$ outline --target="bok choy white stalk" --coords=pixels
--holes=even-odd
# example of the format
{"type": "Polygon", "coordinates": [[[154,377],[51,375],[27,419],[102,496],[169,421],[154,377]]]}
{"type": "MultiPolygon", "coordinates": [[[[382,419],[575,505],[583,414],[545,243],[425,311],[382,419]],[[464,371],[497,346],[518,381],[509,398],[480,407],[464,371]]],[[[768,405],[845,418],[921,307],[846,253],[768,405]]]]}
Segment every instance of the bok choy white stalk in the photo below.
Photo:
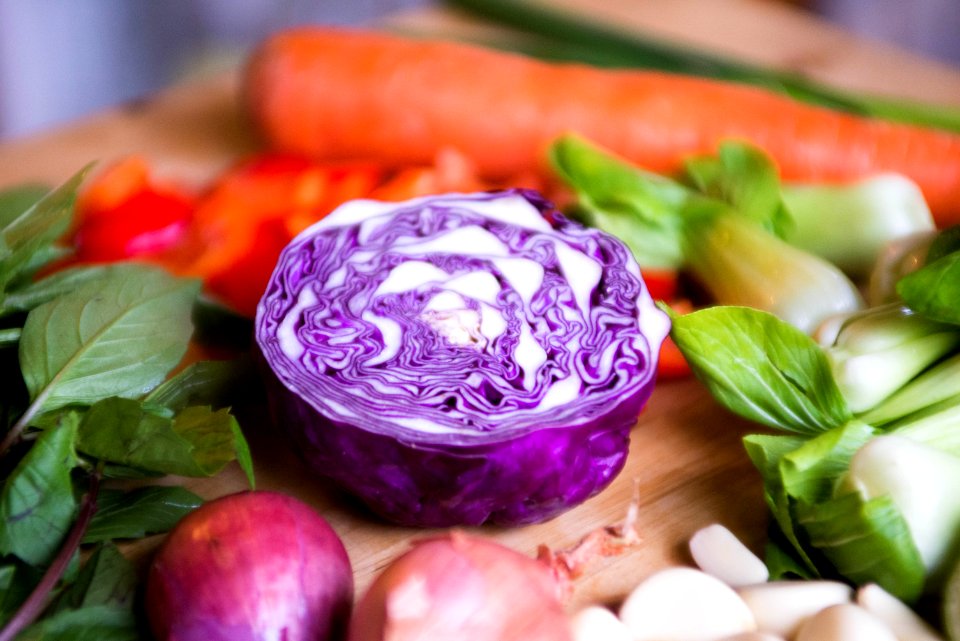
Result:
{"type": "Polygon", "coordinates": [[[947,230],[932,244],[924,266],[899,281],[896,289],[901,299],[898,305],[870,310],[851,319],[830,345],[824,346],[768,313],[743,307],[717,306],[673,318],[671,336],[695,372],[719,402],[737,414],[786,434],[755,434],[744,437],[745,449],[764,479],[766,500],[777,526],[768,559],[772,575],[838,576],[857,584],[876,583],[908,602],[941,589],[944,573],[960,559],[960,413],[960,243],[954,230],[947,230]]]}
{"type": "Polygon", "coordinates": [[[857,288],[838,268],[823,259],[789,245],[778,236],[791,223],[782,202],[776,169],[762,153],[746,145],[730,144],[722,147],[718,158],[696,158],[688,163],[688,176],[694,187],[642,170],[573,135],[560,138],[550,150],[554,169],[577,191],[579,216],[587,223],[618,236],[630,247],[641,267],[687,269],[719,303],[749,306],[768,311],[810,334],[825,318],[859,309],[863,304],[857,288]]]}
{"type": "Polygon", "coordinates": [[[910,179],[899,174],[881,174],[850,183],[836,184],[784,184],[782,191],[783,200],[794,224],[785,231],[785,239],[791,244],[828,260],[854,278],[864,278],[873,269],[878,257],[890,243],[900,238],[934,230],[935,226],[929,207],[919,187],[910,179]]]}
{"type": "Polygon", "coordinates": [[[835,340],[825,349],[835,379],[852,411],[859,413],[871,409],[928,367],[960,346],[960,332],[956,326],[930,320],[899,304],[895,303],[862,311],[847,318],[841,326],[835,340]]]}

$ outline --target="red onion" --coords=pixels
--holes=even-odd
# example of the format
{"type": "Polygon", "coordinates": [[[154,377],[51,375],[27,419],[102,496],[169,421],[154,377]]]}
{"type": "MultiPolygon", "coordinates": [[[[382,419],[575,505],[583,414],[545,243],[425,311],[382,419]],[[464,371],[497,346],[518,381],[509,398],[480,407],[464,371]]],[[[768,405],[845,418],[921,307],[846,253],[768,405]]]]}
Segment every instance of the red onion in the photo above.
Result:
{"type": "Polygon", "coordinates": [[[208,502],[183,519],[169,535],[150,568],[146,595],[148,618],[157,640],[196,641],[325,641],[343,638],[353,598],[352,569],[343,544],[329,524],[309,506],[284,494],[259,491],[234,494],[208,502]]]}
{"type": "Polygon", "coordinates": [[[572,639],[568,620],[560,600],[561,586],[547,565],[487,539],[453,531],[445,535],[416,542],[413,548],[390,564],[374,581],[357,605],[351,623],[349,641],[568,641],[572,639]]]}

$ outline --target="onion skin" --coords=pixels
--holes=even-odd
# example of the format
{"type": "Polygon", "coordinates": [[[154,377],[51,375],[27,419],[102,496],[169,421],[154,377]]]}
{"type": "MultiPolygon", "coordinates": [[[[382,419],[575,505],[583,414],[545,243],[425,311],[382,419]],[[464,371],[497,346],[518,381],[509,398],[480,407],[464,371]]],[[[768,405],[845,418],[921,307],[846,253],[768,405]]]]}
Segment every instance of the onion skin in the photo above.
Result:
{"type": "Polygon", "coordinates": [[[445,535],[416,542],[413,549],[396,559],[377,577],[357,604],[351,623],[348,641],[447,641],[455,639],[474,641],[572,641],[572,632],[560,598],[560,586],[546,565],[492,541],[455,530],[445,535]]]}
{"type": "Polygon", "coordinates": [[[146,588],[146,606],[151,628],[158,641],[335,641],[343,638],[349,618],[354,591],[351,565],[341,540],[327,522],[309,506],[284,494],[260,491],[234,494],[210,501],[184,518],[169,535],[151,565],[146,588]]]}

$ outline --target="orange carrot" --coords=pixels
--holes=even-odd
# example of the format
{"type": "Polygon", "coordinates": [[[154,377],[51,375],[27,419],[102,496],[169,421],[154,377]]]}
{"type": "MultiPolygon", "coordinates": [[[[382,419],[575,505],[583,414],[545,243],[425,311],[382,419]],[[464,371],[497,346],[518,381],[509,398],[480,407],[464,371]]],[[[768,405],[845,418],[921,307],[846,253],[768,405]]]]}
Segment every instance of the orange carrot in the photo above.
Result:
{"type": "Polygon", "coordinates": [[[960,222],[960,135],[852,116],[808,105],[756,87],[649,71],[600,69],[578,64],[551,63],[459,43],[409,39],[387,34],[318,27],[284,31],[267,40],[251,58],[245,73],[244,101],[267,142],[277,148],[325,158],[375,157],[394,164],[428,164],[442,148],[452,147],[470,158],[483,178],[499,178],[532,170],[546,174],[545,148],[560,134],[574,131],[650,170],[665,173],[674,172],[687,154],[714,152],[721,139],[743,138],[766,150],[778,164],[785,180],[842,181],[884,171],[902,172],[920,184],[940,225],[960,222]]]}

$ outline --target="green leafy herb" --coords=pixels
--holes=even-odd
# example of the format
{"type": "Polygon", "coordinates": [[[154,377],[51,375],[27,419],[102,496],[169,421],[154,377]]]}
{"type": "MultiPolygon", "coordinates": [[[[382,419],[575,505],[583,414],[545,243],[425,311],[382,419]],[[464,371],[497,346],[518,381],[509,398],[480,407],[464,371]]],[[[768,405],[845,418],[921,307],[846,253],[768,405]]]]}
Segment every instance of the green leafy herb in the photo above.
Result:
{"type": "Polygon", "coordinates": [[[98,509],[91,522],[83,539],[84,544],[111,540],[138,538],[168,531],[184,516],[204,502],[199,496],[180,487],[150,486],[127,492],[119,490],[105,490],[101,492],[98,501],[98,509]]]}
{"type": "Polygon", "coordinates": [[[72,469],[79,463],[74,450],[78,424],[73,415],[65,415],[65,420],[57,427],[43,433],[33,445],[4,484],[0,498],[0,554],[12,554],[26,562],[38,566],[49,562],[56,552],[73,520],[77,507],[73,492],[72,469]]]}
{"type": "Polygon", "coordinates": [[[92,606],[74,610],[66,610],[44,619],[27,629],[17,637],[17,641],[142,641],[134,616],[131,612],[108,606],[92,606]]]}
{"type": "Polygon", "coordinates": [[[137,576],[132,564],[112,543],[106,543],[96,548],[73,581],[58,596],[55,602],[46,609],[49,614],[95,606],[107,606],[120,610],[132,611],[137,584],[137,576]]]}
{"type": "Polygon", "coordinates": [[[50,256],[57,255],[50,250],[54,243],[67,229],[72,218],[74,201],[77,188],[83,179],[86,169],[75,175],[64,184],[48,193],[25,211],[3,224],[0,234],[0,294],[4,294],[13,286],[20,284],[33,275],[43,263],[37,260],[38,256],[50,256]]]}
{"type": "Polygon", "coordinates": [[[43,195],[33,188],[0,193],[0,365],[5,381],[0,388],[0,456],[5,473],[0,490],[0,639],[140,639],[140,632],[132,606],[137,576],[111,540],[135,538],[166,531],[201,502],[199,497],[178,487],[149,487],[127,492],[99,488],[103,477],[167,475],[211,476],[236,459],[253,487],[253,466],[249,448],[237,421],[228,408],[234,386],[248,370],[237,364],[194,364],[174,376],[169,375],[182,359],[194,332],[193,319],[200,284],[146,265],[126,264],[72,268],[37,277],[39,270],[70,251],[57,243],[70,224],[76,189],[83,177],[83,171],[62,186],[43,195]],[[92,554],[80,556],[79,546],[100,543],[92,554]]]}
{"type": "Polygon", "coordinates": [[[158,269],[136,264],[118,264],[106,269],[103,278],[92,281],[31,311],[24,326],[20,346],[22,370],[36,412],[50,411],[71,404],[89,404],[108,396],[140,397],[158,385],[183,356],[191,333],[190,310],[199,288],[199,282],[177,279],[158,269]]]}

